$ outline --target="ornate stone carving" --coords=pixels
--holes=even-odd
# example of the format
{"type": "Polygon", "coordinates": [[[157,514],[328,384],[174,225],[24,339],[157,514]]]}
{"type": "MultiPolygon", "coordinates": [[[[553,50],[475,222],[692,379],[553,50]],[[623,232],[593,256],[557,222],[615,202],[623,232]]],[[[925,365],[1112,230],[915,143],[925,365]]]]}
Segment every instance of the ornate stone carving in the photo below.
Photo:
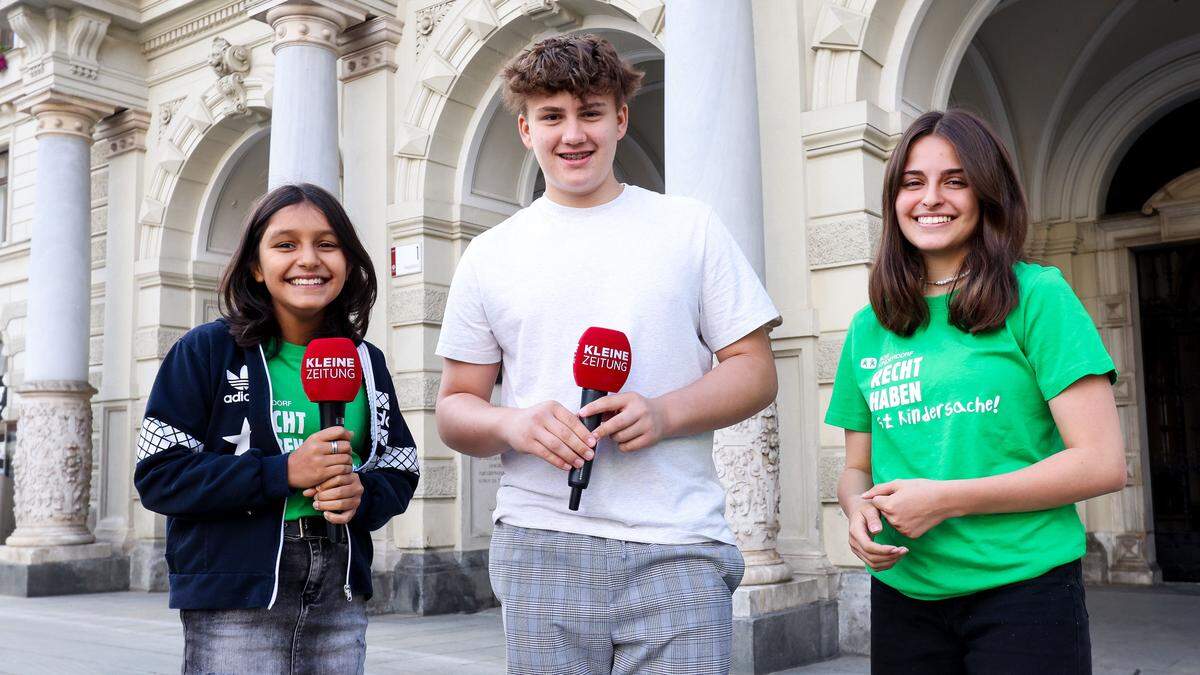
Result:
{"type": "Polygon", "coordinates": [[[158,137],[160,141],[164,132],[169,126],[175,115],[186,99],[186,97],[179,97],[165,102],[159,105],[159,114],[158,137]]]}
{"type": "Polygon", "coordinates": [[[716,432],[714,438],[714,459],[718,477],[726,491],[726,518],[734,532],[746,563],[746,571],[742,581],[743,586],[773,583],[791,579],[791,570],[776,551],[776,542],[780,527],[779,444],[776,403],[772,403],[767,409],[747,420],[716,432]]]}
{"type": "Polygon", "coordinates": [[[443,0],[443,1],[429,6],[416,12],[416,28],[417,32],[415,48],[416,54],[420,55],[429,37],[445,17],[454,4],[456,0],[443,0]]]}
{"type": "Polygon", "coordinates": [[[108,29],[110,20],[106,16],[80,8],[69,11],[59,7],[49,6],[43,14],[28,6],[20,5],[9,12],[8,17],[10,24],[27,48],[23,74],[28,78],[38,77],[43,74],[47,59],[64,57],[71,73],[74,77],[87,80],[95,80],[99,73],[98,51],[108,29]]]}
{"type": "Polygon", "coordinates": [[[34,105],[31,110],[37,121],[35,136],[40,136],[46,134],[62,134],[75,136],[85,139],[90,145],[95,124],[101,116],[92,109],[63,102],[47,102],[34,105]]]}
{"type": "Polygon", "coordinates": [[[581,19],[563,6],[556,0],[525,0],[522,6],[522,12],[533,20],[543,24],[549,29],[564,31],[579,24],[581,19]]]}
{"type": "Polygon", "coordinates": [[[154,34],[141,44],[142,52],[148,56],[156,56],[168,50],[177,44],[204,32],[218,28],[225,24],[244,19],[246,9],[249,4],[248,0],[237,0],[194,19],[182,25],[154,34]]]}
{"type": "Polygon", "coordinates": [[[277,54],[280,48],[291,45],[305,45],[326,48],[336,53],[338,49],[338,37],[345,26],[346,18],[340,13],[316,5],[283,5],[267,11],[266,20],[273,28],[275,35],[272,51],[277,54]]]}
{"type": "Polygon", "coordinates": [[[109,21],[107,17],[80,9],[75,9],[71,13],[67,26],[67,49],[73,75],[87,79],[96,79],[99,72],[98,50],[107,32],[109,21]]]}
{"type": "Polygon", "coordinates": [[[86,544],[95,540],[86,525],[92,474],[92,421],[89,400],[94,391],[87,383],[68,381],[28,382],[21,390],[19,419],[21,426],[14,463],[16,529],[6,542],[8,546],[20,547],[86,544]]]}
{"type": "Polygon", "coordinates": [[[218,76],[217,89],[221,96],[230,102],[231,106],[237,114],[247,113],[247,96],[244,78],[251,68],[250,51],[245,47],[232,44],[222,37],[216,37],[212,44],[208,64],[218,76]]]}
{"type": "Polygon", "coordinates": [[[96,140],[103,148],[106,159],[111,160],[116,156],[135,150],[146,151],[146,131],[150,126],[150,114],[140,110],[125,110],[125,112],[103,121],[96,129],[96,140]]]}
{"type": "Polygon", "coordinates": [[[339,80],[347,82],[380,70],[396,71],[398,67],[396,56],[396,47],[401,38],[404,24],[401,20],[385,17],[376,17],[348,30],[343,34],[341,45],[344,54],[339,62],[339,80]]]}
{"type": "Polygon", "coordinates": [[[846,49],[855,50],[860,48],[868,19],[866,15],[832,3],[827,3],[822,7],[817,19],[814,40],[815,47],[830,49],[846,49]]]}

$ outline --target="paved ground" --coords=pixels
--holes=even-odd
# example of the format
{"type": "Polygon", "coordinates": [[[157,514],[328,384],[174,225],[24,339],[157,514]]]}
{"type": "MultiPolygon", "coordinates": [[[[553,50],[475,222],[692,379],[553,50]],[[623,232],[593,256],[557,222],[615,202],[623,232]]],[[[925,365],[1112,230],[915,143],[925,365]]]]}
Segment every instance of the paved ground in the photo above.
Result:
{"type": "MultiPolygon", "coordinates": [[[[36,599],[0,598],[0,673],[69,675],[77,673],[178,673],[182,639],[176,612],[166,608],[165,594],[116,593],[36,599]]],[[[1138,589],[1089,589],[1096,675],[1200,674],[1200,585],[1138,589]]],[[[504,672],[503,634],[497,609],[476,614],[423,617],[400,615],[372,617],[368,633],[367,673],[419,673],[457,675],[492,675],[504,672]]],[[[868,673],[869,661],[861,657],[844,657],[786,672],[808,674],[868,673]]]]}

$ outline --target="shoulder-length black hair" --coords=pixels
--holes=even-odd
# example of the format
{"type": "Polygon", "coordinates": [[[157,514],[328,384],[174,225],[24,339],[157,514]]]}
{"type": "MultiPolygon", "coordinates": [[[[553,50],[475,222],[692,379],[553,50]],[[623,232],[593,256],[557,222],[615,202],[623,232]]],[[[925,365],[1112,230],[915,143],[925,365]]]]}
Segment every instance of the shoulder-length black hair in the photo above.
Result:
{"type": "Polygon", "coordinates": [[[258,261],[258,247],[272,217],[283,208],[300,203],[310,204],[323,214],[338,240],[347,263],[346,280],[341,292],[324,310],[321,324],[314,337],[347,337],[359,342],[367,332],[370,312],[377,296],[377,282],[372,264],[348,216],[336,197],[318,186],[306,183],[281,185],[261,197],[254,206],[246,222],[242,239],[224,274],[219,287],[222,314],[229,324],[231,334],[239,346],[246,348],[263,345],[271,352],[277,351],[281,337],[280,328],[275,316],[272,299],[264,283],[254,280],[253,267],[258,261]]]}
{"type": "Polygon", "coordinates": [[[949,304],[951,324],[966,332],[979,333],[1000,328],[1019,301],[1018,285],[1012,266],[1023,257],[1023,248],[1028,226],[1026,199],[1007,149],[985,121],[965,110],[955,109],[923,113],[904,133],[886,165],[882,207],[883,217],[881,242],[869,277],[869,297],[874,312],[881,324],[894,333],[908,337],[929,320],[931,314],[924,298],[925,268],[920,252],[903,236],[894,204],[902,185],[907,158],[913,144],[926,136],[935,135],[952,144],[979,205],[979,222],[969,242],[963,270],[969,274],[951,290],[956,291],[949,304]]]}

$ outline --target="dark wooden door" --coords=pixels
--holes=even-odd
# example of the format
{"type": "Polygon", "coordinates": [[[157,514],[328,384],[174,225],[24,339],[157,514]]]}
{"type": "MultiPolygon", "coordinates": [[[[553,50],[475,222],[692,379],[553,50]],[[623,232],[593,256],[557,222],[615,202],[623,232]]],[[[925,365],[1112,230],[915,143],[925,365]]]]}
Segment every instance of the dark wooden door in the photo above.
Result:
{"type": "Polygon", "coordinates": [[[1200,582],[1200,243],[1140,251],[1136,255],[1139,286],[1143,359],[1145,373],[1147,440],[1150,462],[1156,553],[1165,581],[1200,582]]]}

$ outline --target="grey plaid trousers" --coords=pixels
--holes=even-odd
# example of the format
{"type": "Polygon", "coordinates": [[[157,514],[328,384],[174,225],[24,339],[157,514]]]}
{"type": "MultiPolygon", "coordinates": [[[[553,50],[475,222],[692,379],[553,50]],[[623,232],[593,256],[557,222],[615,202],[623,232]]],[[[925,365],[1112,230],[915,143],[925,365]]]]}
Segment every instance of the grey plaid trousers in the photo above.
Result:
{"type": "Polygon", "coordinates": [[[576,675],[643,673],[682,674],[729,673],[732,636],[731,595],[744,573],[744,562],[736,546],[716,542],[682,545],[645,544],[570,533],[524,528],[498,523],[492,537],[489,561],[492,588],[501,602],[506,636],[508,672],[517,675],[537,674],[576,675]]]}

